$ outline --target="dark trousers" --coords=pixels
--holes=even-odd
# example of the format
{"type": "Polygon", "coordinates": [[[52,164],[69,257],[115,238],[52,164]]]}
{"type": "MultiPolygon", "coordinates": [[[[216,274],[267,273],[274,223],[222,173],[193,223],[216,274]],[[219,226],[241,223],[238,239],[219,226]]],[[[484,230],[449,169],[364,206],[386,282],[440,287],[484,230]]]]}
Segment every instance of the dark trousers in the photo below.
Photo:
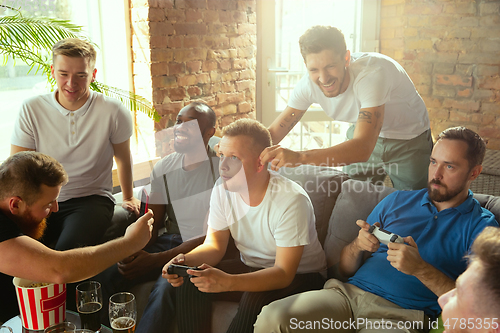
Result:
{"type": "Polygon", "coordinates": [[[136,333],[147,332],[168,332],[174,325],[174,319],[177,320],[178,329],[180,333],[200,333],[211,332],[212,309],[211,305],[213,300],[228,300],[239,301],[238,311],[227,332],[237,333],[253,332],[253,325],[262,307],[276,300],[295,294],[311,290],[321,289],[325,281],[322,275],[318,273],[309,273],[307,274],[297,274],[291,284],[286,288],[264,292],[224,293],[214,294],[201,292],[186,278],[183,285],[178,288],[172,287],[165,279],[157,281],[149,302],[137,329],[136,333]],[[153,307],[152,298],[156,300],[156,308],[153,307]]]}
{"type": "Polygon", "coordinates": [[[84,197],[72,199],[59,203],[59,211],[51,214],[47,221],[48,226],[45,234],[42,240],[45,245],[60,251],[86,246],[99,244],[105,232],[111,224],[115,204],[109,198],[98,195],[92,195],[84,197]]]}

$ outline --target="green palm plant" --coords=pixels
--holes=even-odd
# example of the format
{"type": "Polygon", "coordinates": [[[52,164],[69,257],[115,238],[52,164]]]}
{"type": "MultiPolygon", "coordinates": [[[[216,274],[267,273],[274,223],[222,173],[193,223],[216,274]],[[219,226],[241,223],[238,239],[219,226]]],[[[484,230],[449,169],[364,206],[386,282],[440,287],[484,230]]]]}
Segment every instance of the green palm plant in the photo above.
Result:
{"type": "MultiPolygon", "coordinates": [[[[38,71],[42,70],[53,88],[55,83],[50,74],[50,70],[51,60],[50,55],[52,46],[58,41],[65,38],[83,38],[79,35],[81,27],[72,23],[68,20],[44,17],[25,17],[17,9],[4,5],[0,5],[2,7],[14,10],[17,14],[0,17],[0,55],[4,55],[5,62],[11,57],[14,61],[21,60],[30,67],[29,71],[34,70],[38,71]]],[[[159,121],[160,117],[150,102],[145,98],[128,91],[106,85],[99,82],[94,82],[90,85],[92,90],[102,93],[107,96],[113,97],[121,101],[126,107],[132,111],[139,111],[146,114],[155,121],[159,121]]]]}

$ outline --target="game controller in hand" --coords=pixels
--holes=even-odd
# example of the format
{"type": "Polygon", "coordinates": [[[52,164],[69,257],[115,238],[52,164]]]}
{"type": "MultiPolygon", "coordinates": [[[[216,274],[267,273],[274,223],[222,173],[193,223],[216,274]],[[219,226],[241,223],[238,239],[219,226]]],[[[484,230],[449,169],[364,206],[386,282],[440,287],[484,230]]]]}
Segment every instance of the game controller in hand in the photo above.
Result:
{"type": "Polygon", "coordinates": [[[393,233],[389,232],[378,227],[374,225],[372,225],[369,229],[368,231],[372,234],[378,239],[380,243],[382,243],[386,245],[391,242],[394,243],[404,243],[404,241],[402,237],[393,233]]]}
{"type": "Polygon", "coordinates": [[[170,274],[176,274],[180,277],[192,277],[187,272],[188,269],[197,270],[201,270],[200,268],[194,267],[185,266],[183,265],[171,264],[167,269],[167,273],[170,274]]]}

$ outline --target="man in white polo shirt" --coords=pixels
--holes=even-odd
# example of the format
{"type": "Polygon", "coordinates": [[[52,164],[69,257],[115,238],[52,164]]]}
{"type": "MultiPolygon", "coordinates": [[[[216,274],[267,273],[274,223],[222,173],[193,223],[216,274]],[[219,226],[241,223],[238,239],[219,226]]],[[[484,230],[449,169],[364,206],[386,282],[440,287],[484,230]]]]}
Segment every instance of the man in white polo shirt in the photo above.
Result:
{"type": "Polygon", "coordinates": [[[271,162],[272,169],[277,169],[283,166],[296,166],[302,164],[345,166],[344,170],[351,178],[381,183],[388,173],[396,189],[421,189],[427,187],[427,168],[432,146],[429,118],[425,104],[402,66],[392,59],[379,53],[351,53],[346,48],[344,36],[337,28],[325,26],[315,26],[306,31],[299,41],[301,52],[308,72],[298,83],[288,101],[287,107],[269,127],[274,145],[264,150],[261,156],[262,163],[271,162]],[[332,147],[296,152],[277,145],[302,117],[312,103],[318,103],[329,117],[335,120],[353,124],[347,133],[348,140],[332,147]]]}
{"type": "Polygon", "coordinates": [[[11,154],[28,150],[38,151],[53,157],[63,165],[69,176],[69,182],[62,188],[59,198],[59,211],[52,214],[48,220],[48,228],[43,241],[47,244],[55,242],[55,249],[62,250],[99,243],[112,218],[115,201],[112,195],[112,168],[114,155],[117,165],[119,178],[124,197],[123,207],[138,214],[140,202],[133,197],[132,173],[130,147],[130,138],[133,130],[131,114],[121,103],[89,89],[96,76],[96,51],[89,42],[78,39],[64,39],[55,44],[53,48],[53,64],[50,71],[57,84],[57,90],[51,93],[31,98],[24,102],[18,116],[11,140],[11,154]]]}

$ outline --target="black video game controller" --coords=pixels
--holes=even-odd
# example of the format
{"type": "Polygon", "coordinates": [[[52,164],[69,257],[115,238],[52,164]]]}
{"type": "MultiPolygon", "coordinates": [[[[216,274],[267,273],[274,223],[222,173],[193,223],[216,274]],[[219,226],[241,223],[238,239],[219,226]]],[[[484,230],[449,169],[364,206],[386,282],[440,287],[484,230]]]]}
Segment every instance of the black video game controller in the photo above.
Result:
{"type": "Polygon", "coordinates": [[[187,273],[188,268],[189,269],[196,270],[203,270],[197,267],[192,267],[183,265],[171,264],[167,269],[167,273],[170,274],[176,274],[180,277],[192,277],[191,275],[187,273]]]}
{"type": "Polygon", "coordinates": [[[398,235],[379,228],[378,226],[372,225],[369,229],[368,231],[376,237],[379,241],[381,243],[388,245],[388,243],[404,243],[404,241],[402,237],[398,235]]]}

